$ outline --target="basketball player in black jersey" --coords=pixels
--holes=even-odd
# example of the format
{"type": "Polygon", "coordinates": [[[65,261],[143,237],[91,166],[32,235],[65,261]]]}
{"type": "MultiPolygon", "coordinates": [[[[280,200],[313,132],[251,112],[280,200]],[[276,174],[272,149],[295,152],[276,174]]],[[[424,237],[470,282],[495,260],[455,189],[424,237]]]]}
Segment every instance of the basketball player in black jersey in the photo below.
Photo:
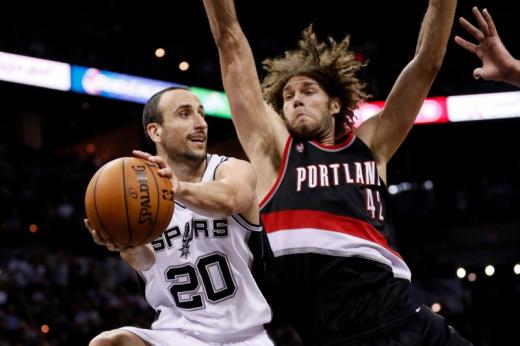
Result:
{"type": "Polygon", "coordinates": [[[319,42],[311,27],[305,30],[297,50],[286,52],[284,57],[263,62],[268,73],[261,87],[270,106],[264,103],[252,52],[238,22],[233,0],[203,0],[219,53],[224,86],[230,102],[234,122],[240,141],[258,175],[257,194],[261,202],[260,214],[274,253],[290,320],[306,345],[470,345],[441,317],[411,300],[409,291],[411,276],[408,267],[394,247],[393,226],[387,212],[386,165],[407,135],[441,65],[453,22],[456,0],[430,0],[420,31],[415,55],[399,76],[389,95],[384,109],[358,127],[353,127],[353,110],[366,96],[355,74],[362,66],[348,50],[349,40],[319,42]]]}
{"type": "Polygon", "coordinates": [[[520,61],[514,58],[505,47],[500,38],[493,20],[487,9],[480,11],[475,6],[472,11],[478,23],[479,29],[462,17],[459,20],[460,24],[478,41],[478,45],[470,42],[458,36],[455,37],[455,42],[470,52],[478,56],[482,63],[482,67],[474,69],[473,75],[475,79],[491,80],[505,82],[520,87],[520,61]]]}

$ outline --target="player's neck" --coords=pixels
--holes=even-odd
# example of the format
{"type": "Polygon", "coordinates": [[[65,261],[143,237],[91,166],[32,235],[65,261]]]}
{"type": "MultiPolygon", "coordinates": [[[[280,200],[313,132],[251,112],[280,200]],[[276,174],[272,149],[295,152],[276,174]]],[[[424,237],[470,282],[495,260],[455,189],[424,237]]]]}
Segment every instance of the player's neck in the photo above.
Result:
{"type": "Polygon", "coordinates": [[[317,142],[323,145],[328,146],[333,146],[335,143],[335,139],[333,126],[332,129],[328,131],[325,135],[317,140],[317,142]]]}
{"type": "Polygon", "coordinates": [[[192,160],[176,158],[172,159],[168,158],[167,161],[168,165],[172,170],[175,175],[179,181],[196,182],[201,181],[207,166],[207,159],[205,158],[201,160],[192,160]]]}

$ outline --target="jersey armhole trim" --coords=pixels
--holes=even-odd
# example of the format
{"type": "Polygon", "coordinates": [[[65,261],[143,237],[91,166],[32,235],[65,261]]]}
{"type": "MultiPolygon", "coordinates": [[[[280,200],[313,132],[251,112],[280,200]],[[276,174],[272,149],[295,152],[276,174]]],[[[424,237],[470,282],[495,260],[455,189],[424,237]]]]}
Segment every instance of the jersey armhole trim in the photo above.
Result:
{"type": "Polygon", "coordinates": [[[222,156],[219,163],[215,166],[215,168],[213,172],[213,176],[212,180],[215,181],[216,172],[218,168],[222,163],[226,162],[229,158],[229,157],[222,156]]]}
{"type": "Polygon", "coordinates": [[[292,145],[293,139],[290,135],[287,140],[286,144],[280,165],[277,178],[270,190],[267,194],[262,200],[259,205],[259,208],[262,209],[270,200],[279,187],[282,180],[285,175],[288,163],[289,155],[289,150],[292,145]]]}
{"type": "Polygon", "coordinates": [[[258,232],[262,231],[262,226],[260,225],[254,224],[245,219],[242,215],[238,214],[235,214],[231,216],[236,222],[240,224],[243,228],[249,231],[258,232]]]}

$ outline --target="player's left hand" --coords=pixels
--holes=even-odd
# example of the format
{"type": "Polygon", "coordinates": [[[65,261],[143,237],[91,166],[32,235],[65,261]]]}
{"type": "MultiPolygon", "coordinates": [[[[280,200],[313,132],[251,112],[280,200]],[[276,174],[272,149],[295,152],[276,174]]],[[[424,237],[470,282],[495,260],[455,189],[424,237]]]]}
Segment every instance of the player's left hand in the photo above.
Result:
{"type": "Polygon", "coordinates": [[[106,247],[109,251],[115,251],[119,252],[128,249],[128,247],[123,246],[105,236],[104,238],[97,230],[95,230],[88,219],[84,219],[84,222],[85,226],[88,230],[92,237],[94,242],[98,245],[106,247]]]}

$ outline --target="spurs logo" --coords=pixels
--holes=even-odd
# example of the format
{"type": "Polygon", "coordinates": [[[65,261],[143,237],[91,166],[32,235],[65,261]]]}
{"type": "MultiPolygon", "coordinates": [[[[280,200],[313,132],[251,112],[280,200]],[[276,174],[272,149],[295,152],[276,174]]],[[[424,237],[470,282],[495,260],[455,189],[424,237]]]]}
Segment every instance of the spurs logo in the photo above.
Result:
{"type": "Polygon", "coordinates": [[[193,239],[193,230],[191,226],[190,228],[190,223],[187,222],[185,225],[185,228],[182,241],[182,247],[178,250],[181,252],[180,257],[183,258],[181,257],[187,258],[187,257],[190,253],[189,249],[191,240],[193,239]]]}

